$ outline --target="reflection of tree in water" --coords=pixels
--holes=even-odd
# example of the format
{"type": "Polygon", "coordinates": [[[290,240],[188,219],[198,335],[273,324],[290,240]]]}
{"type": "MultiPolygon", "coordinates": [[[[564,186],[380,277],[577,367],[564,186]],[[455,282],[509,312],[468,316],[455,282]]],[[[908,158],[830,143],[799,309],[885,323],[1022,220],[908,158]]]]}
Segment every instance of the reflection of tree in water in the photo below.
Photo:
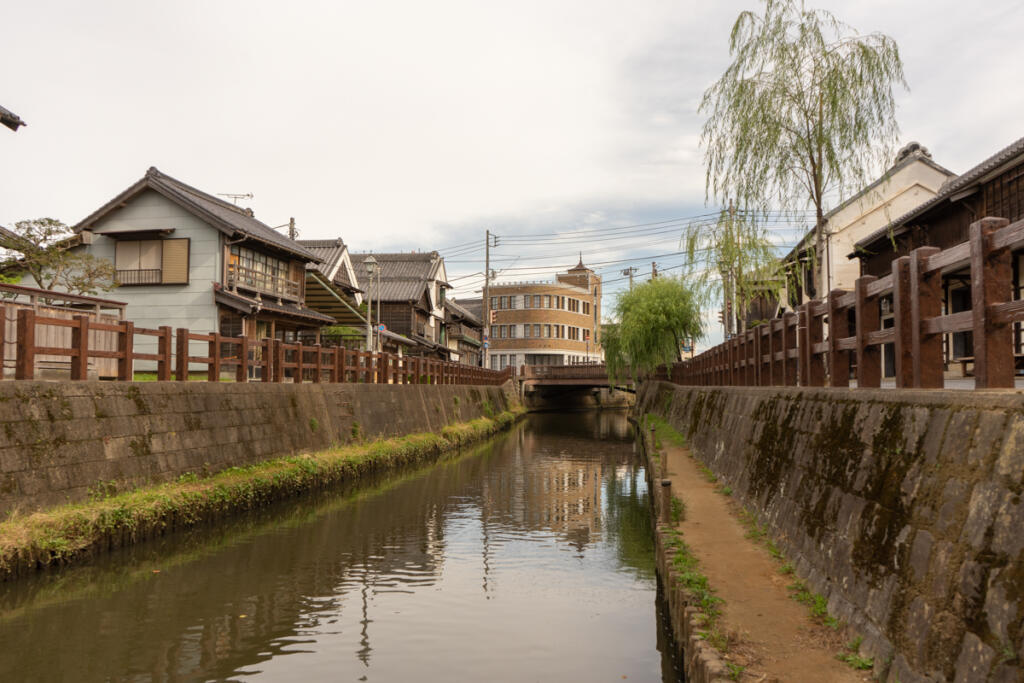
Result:
{"type": "Polygon", "coordinates": [[[646,534],[648,565],[653,563],[645,492],[628,446],[629,428],[622,414],[594,413],[575,416],[539,415],[478,455],[451,460],[425,471],[397,477],[353,495],[336,495],[279,506],[230,531],[223,528],[183,538],[189,560],[176,561],[173,556],[157,557],[152,547],[136,551],[166,568],[160,575],[113,580],[110,590],[95,590],[83,599],[55,599],[35,609],[27,599],[18,606],[25,617],[6,618],[0,625],[5,652],[20,654],[14,662],[0,655],[0,680],[32,679],[35,665],[40,678],[53,671],[79,671],[83,679],[138,677],[206,679],[235,677],[269,659],[308,648],[311,635],[340,620],[344,610],[350,610],[360,631],[352,657],[368,668],[372,665],[374,596],[384,592],[413,592],[434,585],[445,567],[446,532],[455,517],[468,511],[479,522],[484,592],[494,593],[493,558],[509,532],[526,539],[537,529],[554,534],[581,555],[607,535],[623,565],[645,572],[642,549],[646,534]]]}

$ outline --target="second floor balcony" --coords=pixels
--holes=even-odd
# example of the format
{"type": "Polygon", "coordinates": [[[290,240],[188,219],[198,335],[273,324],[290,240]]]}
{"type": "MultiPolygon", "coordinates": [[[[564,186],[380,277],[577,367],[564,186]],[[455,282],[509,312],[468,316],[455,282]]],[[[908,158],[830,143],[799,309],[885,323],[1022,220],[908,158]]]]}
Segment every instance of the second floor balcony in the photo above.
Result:
{"type": "Polygon", "coordinates": [[[302,283],[277,276],[270,273],[263,272],[237,264],[228,264],[227,288],[231,289],[241,289],[295,301],[302,301],[302,283]]]}

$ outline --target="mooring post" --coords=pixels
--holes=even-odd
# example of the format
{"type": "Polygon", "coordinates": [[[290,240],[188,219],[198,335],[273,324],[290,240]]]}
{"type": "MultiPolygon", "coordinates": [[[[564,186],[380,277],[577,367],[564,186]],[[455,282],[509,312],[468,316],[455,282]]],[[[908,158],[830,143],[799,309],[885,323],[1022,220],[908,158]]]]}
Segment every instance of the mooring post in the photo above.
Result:
{"type": "Polygon", "coordinates": [[[666,525],[671,525],[672,523],[671,505],[672,501],[671,484],[670,479],[665,478],[661,480],[662,498],[662,522],[666,525]]]}

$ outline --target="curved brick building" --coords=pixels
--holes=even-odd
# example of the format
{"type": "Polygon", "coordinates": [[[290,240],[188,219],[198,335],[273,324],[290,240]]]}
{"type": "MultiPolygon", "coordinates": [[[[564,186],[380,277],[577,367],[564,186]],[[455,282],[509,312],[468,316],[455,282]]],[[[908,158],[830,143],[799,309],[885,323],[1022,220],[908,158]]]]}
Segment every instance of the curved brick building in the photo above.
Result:
{"type": "Polygon", "coordinates": [[[558,274],[553,282],[496,283],[490,286],[489,310],[495,312],[488,330],[490,341],[489,355],[490,367],[494,369],[525,365],[553,365],[602,361],[604,356],[600,346],[600,322],[601,278],[581,262],[564,274],[558,274]]]}

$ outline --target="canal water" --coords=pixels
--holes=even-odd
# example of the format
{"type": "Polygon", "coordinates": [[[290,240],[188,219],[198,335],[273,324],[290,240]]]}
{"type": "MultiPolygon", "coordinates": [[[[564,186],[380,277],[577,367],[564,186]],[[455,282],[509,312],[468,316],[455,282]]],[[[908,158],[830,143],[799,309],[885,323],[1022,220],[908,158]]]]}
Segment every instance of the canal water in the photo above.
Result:
{"type": "Polygon", "coordinates": [[[0,681],[98,680],[435,681],[679,681],[670,655],[656,579],[648,493],[642,465],[634,454],[631,429],[622,412],[534,413],[504,436],[433,466],[266,510],[212,529],[198,530],[117,553],[94,565],[0,586],[0,681]]]}

